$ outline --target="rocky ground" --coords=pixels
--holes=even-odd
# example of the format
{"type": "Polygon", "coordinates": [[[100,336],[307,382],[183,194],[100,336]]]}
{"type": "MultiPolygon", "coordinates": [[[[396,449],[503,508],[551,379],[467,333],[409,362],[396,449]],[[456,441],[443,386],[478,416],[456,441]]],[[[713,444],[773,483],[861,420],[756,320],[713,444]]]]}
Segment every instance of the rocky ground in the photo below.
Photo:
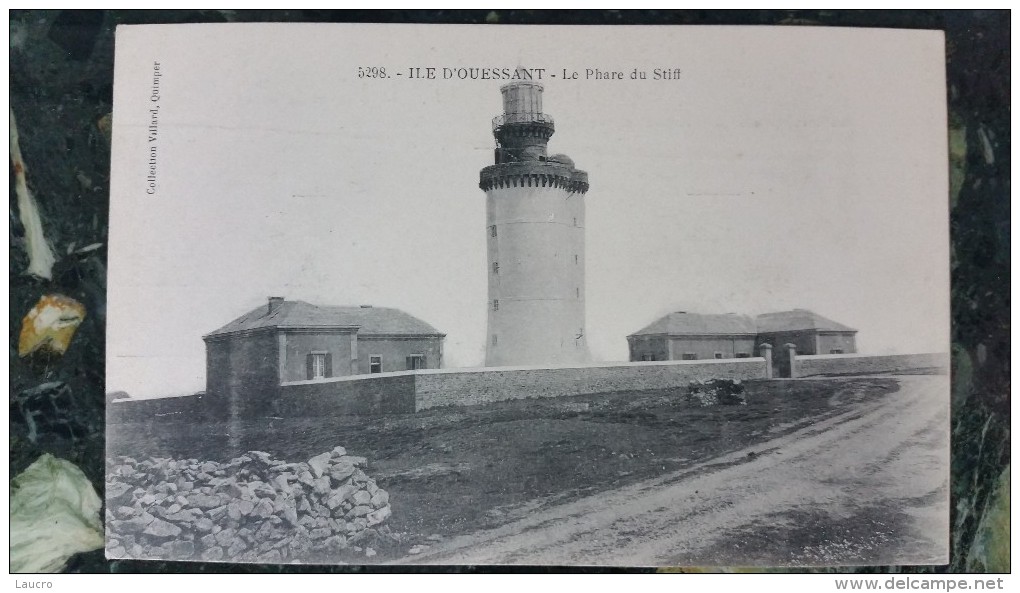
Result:
{"type": "Polygon", "coordinates": [[[387,524],[399,544],[371,546],[378,554],[368,561],[362,552],[359,562],[401,560],[411,562],[458,535],[500,527],[548,507],[619,488],[787,434],[851,409],[856,404],[881,398],[897,387],[893,378],[842,378],[809,382],[793,381],[705,382],[678,389],[513,401],[467,408],[438,409],[410,415],[292,419],[268,418],[246,424],[239,451],[231,451],[224,426],[211,423],[123,425],[111,429],[111,454],[181,459],[198,458],[228,464],[244,451],[259,447],[278,459],[300,464],[333,446],[342,434],[344,446],[370,459],[360,467],[388,492],[395,505],[387,524]]]}
{"type": "Polygon", "coordinates": [[[252,451],[223,463],[191,459],[149,458],[141,461],[121,456],[108,460],[107,485],[107,551],[112,558],[260,562],[336,563],[353,556],[374,557],[377,549],[400,543],[384,523],[392,515],[388,493],[362,470],[366,458],[348,455],[342,446],[299,463],[287,463],[264,452],[252,451]]]}

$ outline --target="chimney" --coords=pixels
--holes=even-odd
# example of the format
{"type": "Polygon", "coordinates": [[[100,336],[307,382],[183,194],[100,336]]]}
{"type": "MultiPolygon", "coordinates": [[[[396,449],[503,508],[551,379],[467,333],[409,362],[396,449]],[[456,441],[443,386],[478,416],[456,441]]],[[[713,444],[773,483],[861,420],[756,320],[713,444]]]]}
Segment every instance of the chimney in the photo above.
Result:
{"type": "Polygon", "coordinates": [[[268,313],[271,314],[279,309],[282,305],[284,301],[284,297],[277,297],[270,296],[268,299],[268,313]]]}

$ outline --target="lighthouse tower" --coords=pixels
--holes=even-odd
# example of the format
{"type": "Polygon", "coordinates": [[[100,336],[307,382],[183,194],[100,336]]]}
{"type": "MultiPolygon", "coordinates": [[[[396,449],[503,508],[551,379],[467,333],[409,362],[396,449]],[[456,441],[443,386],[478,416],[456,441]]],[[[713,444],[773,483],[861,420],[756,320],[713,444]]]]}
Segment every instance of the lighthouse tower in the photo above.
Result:
{"type": "Polygon", "coordinates": [[[486,194],[488,309],[486,366],[542,365],[586,362],[589,358],[585,321],[584,242],[585,214],[584,197],[588,187],[587,173],[575,168],[572,160],[564,154],[547,155],[547,144],[554,131],[553,119],[542,112],[542,86],[528,80],[502,86],[503,113],[493,119],[492,128],[496,142],[495,163],[480,170],[480,187],[486,194]]]}

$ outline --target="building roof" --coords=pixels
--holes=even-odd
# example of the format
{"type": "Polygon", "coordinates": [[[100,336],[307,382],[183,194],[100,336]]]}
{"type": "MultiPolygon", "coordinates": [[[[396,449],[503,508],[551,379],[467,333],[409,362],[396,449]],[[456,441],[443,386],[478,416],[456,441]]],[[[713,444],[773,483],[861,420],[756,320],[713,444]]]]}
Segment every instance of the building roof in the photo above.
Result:
{"type": "Polygon", "coordinates": [[[758,333],[771,333],[789,331],[809,330],[847,332],[855,332],[858,331],[806,309],[793,309],[795,310],[762,314],[757,317],[758,333]]]}
{"type": "Polygon", "coordinates": [[[631,335],[690,335],[695,336],[718,335],[755,335],[761,333],[770,333],[807,330],[849,332],[857,331],[806,309],[793,310],[760,315],[753,319],[748,316],[731,313],[723,314],[703,314],[678,311],[666,315],[631,335]]]}
{"type": "Polygon", "coordinates": [[[692,335],[755,335],[757,332],[754,321],[748,316],[731,313],[723,314],[702,314],[679,311],[668,314],[642,329],[631,335],[652,335],[669,334],[692,335]]]}
{"type": "Polygon", "coordinates": [[[282,300],[271,313],[268,305],[262,305],[207,335],[213,336],[266,328],[358,327],[358,335],[411,335],[446,336],[429,324],[409,314],[394,308],[367,306],[318,306],[296,300],[292,301],[282,300]]]}

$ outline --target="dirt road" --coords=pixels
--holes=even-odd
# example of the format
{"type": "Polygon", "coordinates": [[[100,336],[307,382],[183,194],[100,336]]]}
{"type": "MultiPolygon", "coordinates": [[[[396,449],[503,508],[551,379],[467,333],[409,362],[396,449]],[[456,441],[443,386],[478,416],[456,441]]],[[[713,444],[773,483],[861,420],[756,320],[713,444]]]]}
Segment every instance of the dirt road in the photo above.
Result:
{"type": "Polygon", "coordinates": [[[948,561],[948,463],[948,376],[902,376],[899,391],[793,433],[664,476],[560,505],[545,508],[500,528],[452,538],[419,555],[404,557],[400,562],[438,564],[614,565],[621,566],[679,565],[750,566],[872,564],[942,564],[948,561]]]}

